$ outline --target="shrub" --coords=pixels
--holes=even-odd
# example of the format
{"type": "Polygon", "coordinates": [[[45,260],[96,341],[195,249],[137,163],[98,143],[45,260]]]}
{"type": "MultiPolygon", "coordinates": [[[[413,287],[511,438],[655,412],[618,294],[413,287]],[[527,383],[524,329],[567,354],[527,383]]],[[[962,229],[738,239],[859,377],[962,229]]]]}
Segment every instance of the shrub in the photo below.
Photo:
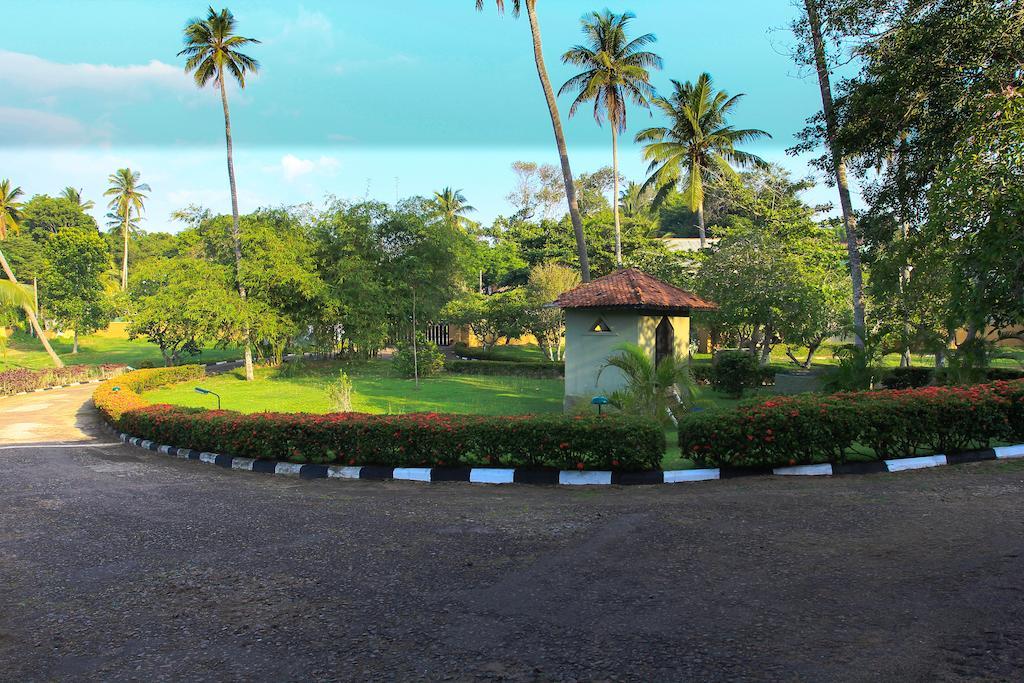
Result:
{"type": "Polygon", "coordinates": [[[930,385],[934,379],[935,373],[933,368],[923,367],[896,367],[886,372],[882,379],[882,384],[889,389],[901,389],[918,388],[930,385]]]}
{"type": "Polygon", "coordinates": [[[559,378],[564,376],[564,362],[532,362],[510,361],[476,360],[456,360],[454,361],[446,361],[445,368],[448,372],[459,374],[502,375],[541,378],[559,378]]]}
{"type": "Polygon", "coordinates": [[[780,397],[748,404],[734,410],[691,414],[680,420],[679,437],[681,452],[704,466],[779,466],[825,462],[843,462],[858,443],[872,451],[863,455],[880,459],[911,456],[923,450],[933,453],[948,453],[987,446],[993,440],[1018,441],[1024,438],[1024,380],[963,387],[932,387],[913,389],[780,397]]]}
{"type": "Polygon", "coordinates": [[[464,466],[584,468],[629,471],[658,469],[665,449],[664,431],[654,421],[624,416],[498,416],[448,415],[429,413],[391,416],[344,413],[327,415],[266,413],[245,415],[229,411],[209,411],[148,404],[137,391],[203,376],[204,370],[200,365],[160,370],[137,371],[116,382],[107,382],[98,388],[93,399],[104,416],[120,430],[165,444],[260,459],[279,459],[302,463],[333,463],[347,465],[414,466],[464,466]]]}
{"type": "Polygon", "coordinates": [[[714,358],[711,379],[713,386],[718,390],[735,397],[741,397],[745,389],[761,386],[761,370],[757,360],[753,354],[739,350],[724,350],[718,352],[714,358]]]}
{"type": "Polygon", "coordinates": [[[433,342],[428,341],[421,331],[416,336],[416,353],[414,357],[412,342],[400,342],[397,346],[393,361],[393,367],[400,376],[411,378],[415,376],[415,370],[418,370],[418,376],[422,378],[438,374],[444,369],[445,360],[444,355],[433,342]]]}
{"type": "Polygon", "coordinates": [[[696,384],[703,385],[708,385],[713,384],[714,370],[714,366],[704,363],[699,363],[691,362],[690,365],[691,374],[696,384]]]}
{"type": "Polygon", "coordinates": [[[329,385],[328,390],[328,397],[332,405],[337,411],[344,412],[350,412],[352,408],[353,385],[351,380],[344,370],[339,370],[339,375],[337,380],[329,385]]]}
{"type": "Polygon", "coordinates": [[[67,385],[76,382],[83,382],[98,379],[104,379],[118,375],[125,370],[126,366],[119,364],[105,364],[96,366],[88,365],[77,365],[39,370],[33,370],[21,368],[0,371],[0,395],[8,395],[50,387],[67,385]]]}

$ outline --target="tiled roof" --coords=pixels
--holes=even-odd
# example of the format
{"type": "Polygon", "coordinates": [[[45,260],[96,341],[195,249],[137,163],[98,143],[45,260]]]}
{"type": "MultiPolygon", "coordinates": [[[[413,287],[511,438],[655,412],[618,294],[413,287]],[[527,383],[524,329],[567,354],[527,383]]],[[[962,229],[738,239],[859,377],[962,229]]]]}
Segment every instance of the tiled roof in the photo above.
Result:
{"type": "Polygon", "coordinates": [[[695,310],[715,310],[718,306],[691,293],[672,286],[635,269],[630,268],[599,278],[560,295],[553,305],[562,308],[623,308],[659,311],[674,311],[682,309],[695,310]]]}

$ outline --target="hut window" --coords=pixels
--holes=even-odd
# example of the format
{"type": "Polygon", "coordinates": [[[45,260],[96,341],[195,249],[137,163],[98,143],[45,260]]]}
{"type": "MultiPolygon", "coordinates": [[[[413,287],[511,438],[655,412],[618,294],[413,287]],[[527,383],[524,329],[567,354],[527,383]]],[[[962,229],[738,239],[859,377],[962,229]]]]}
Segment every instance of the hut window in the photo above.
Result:
{"type": "Polygon", "coordinates": [[[592,326],[590,329],[590,333],[607,334],[613,333],[610,327],[603,318],[598,318],[596,322],[592,326]]]}

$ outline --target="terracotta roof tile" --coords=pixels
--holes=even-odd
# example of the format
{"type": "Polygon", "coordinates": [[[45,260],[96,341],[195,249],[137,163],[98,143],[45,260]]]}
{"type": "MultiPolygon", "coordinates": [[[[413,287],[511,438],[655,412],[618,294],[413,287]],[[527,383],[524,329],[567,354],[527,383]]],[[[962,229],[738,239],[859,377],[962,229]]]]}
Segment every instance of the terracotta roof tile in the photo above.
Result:
{"type": "Polygon", "coordinates": [[[673,311],[681,309],[696,310],[715,310],[718,306],[693,294],[663,282],[638,270],[630,268],[599,278],[560,295],[553,305],[562,308],[618,308],[641,309],[657,311],[673,311]]]}

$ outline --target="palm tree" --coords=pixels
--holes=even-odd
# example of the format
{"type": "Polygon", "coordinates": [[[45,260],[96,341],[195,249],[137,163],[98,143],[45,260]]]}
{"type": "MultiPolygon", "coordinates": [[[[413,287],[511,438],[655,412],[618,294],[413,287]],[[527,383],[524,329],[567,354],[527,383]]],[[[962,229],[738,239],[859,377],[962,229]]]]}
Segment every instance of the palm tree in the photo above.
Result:
{"type": "Polygon", "coordinates": [[[630,182],[620,193],[619,207],[624,217],[632,218],[644,215],[650,211],[651,197],[651,192],[640,183],[630,182]]]}
{"type": "Polygon", "coordinates": [[[435,208],[449,226],[466,228],[473,223],[465,215],[476,211],[475,207],[469,205],[461,189],[456,190],[446,186],[441,192],[435,192],[433,202],[435,208]]]}
{"type": "MultiPolygon", "coordinates": [[[[211,6],[205,19],[194,18],[188,22],[184,30],[185,48],[177,54],[186,57],[185,72],[193,74],[196,85],[201,89],[211,83],[219,89],[224,118],[228,173],[232,208],[232,241],[239,294],[244,302],[247,298],[246,289],[240,278],[241,260],[240,222],[233,159],[232,136],[226,82],[230,76],[244,90],[247,73],[257,74],[259,69],[259,62],[239,51],[244,45],[259,44],[259,40],[235,35],[236,22],[232,13],[226,7],[217,13],[211,6]]],[[[246,379],[252,381],[254,377],[250,331],[247,324],[244,331],[245,341],[244,355],[246,379]]]]}
{"type": "MultiPolygon", "coordinates": [[[[10,303],[21,306],[33,329],[55,367],[62,368],[64,364],[52,349],[38,321],[32,300],[25,301],[25,288],[20,286],[2,250],[0,250],[0,266],[9,282],[2,285],[3,293],[1,297],[10,303]]],[[[9,232],[17,232],[19,228],[21,204],[19,198],[24,195],[20,187],[12,187],[8,178],[0,181],[0,241],[5,240],[9,232]]]]}
{"type": "Polygon", "coordinates": [[[730,96],[724,91],[715,91],[710,74],[702,73],[695,83],[673,81],[674,91],[670,97],[657,97],[652,101],[670,120],[671,126],[650,128],[637,134],[636,142],[645,143],[644,156],[650,163],[645,188],[656,188],[655,205],[659,204],[680,181],[685,170],[686,177],[683,193],[691,211],[697,213],[701,249],[707,245],[704,217],[704,188],[709,181],[737,176],[732,164],[742,167],[767,165],[764,160],[753,154],[737,150],[735,145],[771,135],[759,129],[736,129],[727,123],[728,116],[743,95],[730,96]]]}
{"type": "Polygon", "coordinates": [[[628,23],[636,17],[630,11],[617,16],[606,9],[603,13],[594,12],[582,20],[583,31],[587,39],[587,45],[579,45],[566,52],[562,58],[564,63],[581,67],[585,70],[570,79],[560,88],[559,95],[572,91],[578,94],[570,109],[569,116],[573,117],[581,105],[593,100],[595,120],[600,126],[604,117],[609,120],[612,136],[615,239],[616,265],[622,266],[620,213],[617,199],[619,195],[618,135],[627,129],[626,107],[628,101],[649,109],[649,99],[654,96],[654,89],[650,82],[649,68],[660,69],[663,61],[657,54],[642,49],[657,40],[653,34],[646,34],[632,40],[627,37],[628,23]]]}
{"type": "Polygon", "coordinates": [[[80,208],[81,210],[86,211],[94,208],[95,204],[92,200],[87,200],[83,201],[81,194],[83,190],[69,186],[64,188],[60,196],[80,208]]]}
{"type": "Polygon", "coordinates": [[[608,367],[618,368],[624,376],[626,383],[624,387],[611,393],[609,402],[624,412],[651,418],[663,423],[675,423],[675,418],[671,411],[672,406],[688,407],[697,395],[697,389],[687,362],[678,360],[674,355],[667,355],[656,365],[648,353],[635,343],[623,343],[615,347],[619,354],[608,358],[599,372],[599,376],[608,367]]]}
{"type": "MultiPolygon", "coordinates": [[[[590,271],[581,213],[578,204],[574,178],[569,161],[566,142],[555,95],[545,64],[540,27],[536,9],[536,0],[510,0],[514,16],[518,17],[524,4],[525,5],[531,29],[535,62],[549,112],[559,155],[569,212],[574,231],[583,282],[590,282],[590,271]]],[[[503,13],[506,0],[495,0],[498,11],[503,13]]],[[[483,10],[486,0],[476,0],[476,10],[483,10]]]]}
{"type": "Polygon", "coordinates": [[[129,237],[133,224],[132,215],[134,211],[136,217],[140,217],[144,209],[144,203],[148,196],[144,193],[152,190],[146,183],[139,183],[141,173],[133,171],[129,168],[123,168],[108,176],[110,187],[103,195],[111,198],[107,206],[118,218],[120,222],[123,241],[123,247],[121,289],[126,291],[128,280],[128,255],[129,237]]]}

